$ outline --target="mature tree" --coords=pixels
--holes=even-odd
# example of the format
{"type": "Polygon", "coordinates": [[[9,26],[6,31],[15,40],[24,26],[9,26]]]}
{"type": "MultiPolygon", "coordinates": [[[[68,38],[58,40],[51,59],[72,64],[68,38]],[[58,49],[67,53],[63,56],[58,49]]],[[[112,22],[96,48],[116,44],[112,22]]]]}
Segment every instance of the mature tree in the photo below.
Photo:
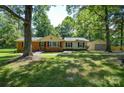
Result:
{"type": "Polygon", "coordinates": [[[33,23],[35,31],[35,36],[39,37],[43,37],[49,35],[50,34],[54,34],[55,30],[53,26],[51,25],[50,20],[49,21],[47,14],[47,10],[48,12],[51,6],[45,5],[41,5],[43,6],[34,6],[34,7],[33,11],[34,9],[33,16],[33,23]]]}
{"type": "MultiPolygon", "coordinates": [[[[105,25],[104,24],[106,35],[106,51],[111,52],[111,41],[112,43],[111,39],[111,35],[110,32],[111,34],[110,29],[111,24],[110,26],[110,20],[113,15],[112,16],[113,13],[118,11],[118,9],[119,11],[118,6],[100,6],[101,8],[102,13],[101,14],[97,12],[99,11],[95,11],[96,14],[102,17],[100,18],[104,18],[101,20],[103,21],[105,25]]],[[[114,29],[113,27],[112,30],[114,29]]],[[[95,7],[97,7],[96,5],[95,7]]]]}
{"type": "MultiPolygon", "coordinates": [[[[19,16],[23,16],[25,12],[24,10],[25,10],[25,7],[23,5],[11,5],[11,6],[9,6],[14,12],[17,13],[19,16]]],[[[24,30],[23,21],[20,20],[20,19],[14,17],[14,19],[16,19],[18,24],[18,30],[21,31],[23,33],[24,30]]],[[[10,15],[13,18],[13,16],[10,15]]],[[[9,15],[9,14],[8,14],[9,15]]]]}
{"type": "Polygon", "coordinates": [[[10,16],[7,15],[2,12],[0,14],[0,48],[2,48],[15,47],[16,43],[15,40],[21,36],[21,34],[18,29],[18,26],[16,22],[18,21],[14,20],[11,20],[10,16]]]}
{"type": "Polygon", "coordinates": [[[23,56],[32,56],[32,35],[31,26],[32,12],[32,6],[31,5],[27,5],[26,7],[25,5],[25,15],[24,28],[24,35],[25,39],[24,42],[25,40],[24,45],[24,51],[23,56]]]}
{"type": "Polygon", "coordinates": [[[123,44],[124,34],[123,36],[124,30],[124,6],[119,6],[119,11],[114,13],[113,14],[112,20],[114,24],[115,29],[117,30],[116,33],[113,34],[113,35],[116,39],[115,38],[116,42],[120,41],[120,50],[122,50],[123,44]],[[117,37],[119,38],[116,38],[117,37]]]}
{"type": "Polygon", "coordinates": [[[104,39],[103,30],[103,22],[101,22],[101,20],[99,16],[98,16],[93,12],[92,12],[91,8],[92,10],[91,5],[90,7],[86,7],[81,10],[80,8],[80,10],[77,14],[77,17],[75,18],[76,22],[75,24],[76,30],[76,35],[80,37],[82,37],[82,36],[90,40],[100,39],[104,39]]]}
{"type": "Polygon", "coordinates": [[[63,20],[62,24],[61,24],[57,27],[56,28],[57,32],[58,30],[60,35],[62,37],[68,37],[73,35],[74,31],[75,22],[74,19],[68,16],[63,20]]]}
{"type": "Polygon", "coordinates": [[[110,34],[109,25],[108,12],[108,7],[106,6],[104,6],[105,10],[104,8],[105,14],[105,19],[104,17],[105,23],[106,35],[106,51],[111,52],[111,47],[110,34]]]}
{"type": "MultiPolygon", "coordinates": [[[[104,35],[105,35],[106,43],[107,47],[106,45],[106,51],[110,52],[111,50],[111,32],[112,32],[111,30],[113,30],[113,27],[110,31],[110,26],[111,26],[110,21],[110,20],[113,15],[113,13],[117,12],[119,11],[118,6],[76,6],[76,8],[73,7],[75,6],[67,6],[67,12],[68,10],[69,14],[75,12],[74,10],[78,10],[75,15],[76,15],[76,21],[77,35],[82,35],[83,37],[83,35],[87,37],[89,37],[90,40],[97,39],[99,36],[99,39],[104,39],[104,35]]],[[[113,23],[112,21],[111,23],[113,23]]]]}
{"type": "Polygon", "coordinates": [[[32,5],[26,5],[25,8],[25,18],[24,18],[20,16],[16,13],[10,8],[8,6],[2,5],[0,7],[1,8],[7,11],[12,15],[17,18],[20,19],[24,22],[24,48],[23,57],[27,56],[31,56],[32,54],[32,42],[31,44],[32,40],[32,36],[31,27],[32,11],[32,5]]]}
{"type": "Polygon", "coordinates": [[[43,14],[39,12],[39,14],[35,13],[37,14],[34,14],[34,21],[33,19],[34,28],[36,31],[36,36],[38,37],[42,37],[46,36],[50,34],[52,34],[52,32],[54,29],[52,25],[50,24],[50,20],[49,20],[47,15],[45,14],[43,14]]]}
{"type": "Polygon", "coordinates": [[[121,45],[120,50],[123,50],[123,45],[124,33],[124,16],[121,16],[121,36],[120,47],[121,45]]]}

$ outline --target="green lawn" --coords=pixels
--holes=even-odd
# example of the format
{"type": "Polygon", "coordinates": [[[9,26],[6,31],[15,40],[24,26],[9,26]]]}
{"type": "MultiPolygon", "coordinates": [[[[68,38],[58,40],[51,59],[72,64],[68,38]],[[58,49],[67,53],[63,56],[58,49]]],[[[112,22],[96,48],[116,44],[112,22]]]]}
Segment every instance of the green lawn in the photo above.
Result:
{"type": "Polygon", "coordinates": [[[16,52],[16,49],[0,49],[0,65],[6,61],[13,58],[18,56],[20,54],[16,52]]]}
{"type": "MultiPolygon", "coordinates": [[[[85,52],[81,52],[65,53],[60,52],[58,53],[43,53],[38,55],[42,57],[42,60],[37,62],[17,62],[5,65],[1,65],[0,68],[0,86],[47,86],[61,86],[66,87],[77,86],[75,87],[82,86],[124,86],[124,67],[119,65],[121,64],[119,62],[117,59],[119,57],[124,56],[124,55],[113,55],[102,52],[91,52],[83,51],[85,52]]],[[[0,63],[2,63],[11,58],[16,57],[20,54],[14,52],[10,50],[7,51],[2,53],[0,52],[0,63]]],[[[0,50],[1,51],[3,51],[4,50],[0,50]]]]}

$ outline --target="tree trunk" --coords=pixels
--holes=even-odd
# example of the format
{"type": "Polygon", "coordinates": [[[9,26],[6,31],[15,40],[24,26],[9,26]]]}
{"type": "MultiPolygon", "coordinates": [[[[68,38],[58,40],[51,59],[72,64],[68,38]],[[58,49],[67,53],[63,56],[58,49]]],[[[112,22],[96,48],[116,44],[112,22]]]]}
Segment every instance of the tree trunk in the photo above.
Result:
{"type": "Polygon", "coordinates": [[[24,50],[23,54],[24,58],[26,56],[32,56],[33,55],[32,52],[32,34],[31,27],[32,13],[32,6],[30,5],[26,5],[25,8],[25,15],[24,28],[24,38],[25,36],[24,41],[24,50]]]}
{"type": "Polygon", "coordinates": [[[120,50],[123,50],[123,33],[124,25],[123,27],[124,24],[123,23],[124,19],[123,21],[123,16],[121,16],[121,37],[120,46],[120,50]]]}
{"type": "Polygon", "coordinates": [[[108,9],[106,5],[105,7],[105,21],[106,33],[106,50],[107,52],[111,52],[111,48],[110,35],[109,27],[108,16],[108,9]]]}

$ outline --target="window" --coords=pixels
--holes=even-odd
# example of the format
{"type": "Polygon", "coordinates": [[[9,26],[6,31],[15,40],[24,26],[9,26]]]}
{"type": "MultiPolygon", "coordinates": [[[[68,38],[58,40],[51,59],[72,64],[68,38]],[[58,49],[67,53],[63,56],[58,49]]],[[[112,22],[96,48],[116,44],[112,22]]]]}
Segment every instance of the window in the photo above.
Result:
{"type": "Polygon", "coordinates": [[[45,42],[41,42],[40,44],[42,48],[43,47],[45,46],[45,42]]]}
{"type": "Polygon", "coordinates": [[[48,44],[48,46],[53,47],[59,47],[59,42],[55,42],[49,41],[48,44]]]}
{"type": "Polygon", "coordinates": [[[53,46],[58,46],[57,43],[58,42],[53,42],[53,46]]]}
{"type": "Polygon", "coordinates": [[[72,47],[72,42],[66,42],[66,47],[72,47]]]}
{"type": "Polygon", "coordinates": [[[83,47],[84,49],[85,43],[83,42],[78,42],[78,47],[83,47]]]}

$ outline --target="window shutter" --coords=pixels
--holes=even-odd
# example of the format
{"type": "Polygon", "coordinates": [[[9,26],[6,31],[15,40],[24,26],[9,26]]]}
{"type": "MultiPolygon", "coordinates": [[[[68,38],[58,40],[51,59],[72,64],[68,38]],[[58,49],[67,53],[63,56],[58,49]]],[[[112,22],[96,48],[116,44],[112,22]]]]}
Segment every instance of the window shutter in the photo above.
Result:
{"type": "Polygon", "coordinates": [[[79,41],[78,43],[78,48],[79,46],[79,41]]]}
{"type": "Polygon", "coordinates": [[[46,47],[46,42],[44,42],[44,47],[46,47]]]}
{"type": "MultiPolygon", "coordinates": [[[[47,42],[48,46],[50,46],[50,42],[47,42]]],[[[46,45],[46,44],[45,43],[45,45],[46,45]]]]}
{"type": "Polygon", "coordinates": [[[83,47],[84,49],[84,44],[85,44],[83,41],[83,47]]]}

